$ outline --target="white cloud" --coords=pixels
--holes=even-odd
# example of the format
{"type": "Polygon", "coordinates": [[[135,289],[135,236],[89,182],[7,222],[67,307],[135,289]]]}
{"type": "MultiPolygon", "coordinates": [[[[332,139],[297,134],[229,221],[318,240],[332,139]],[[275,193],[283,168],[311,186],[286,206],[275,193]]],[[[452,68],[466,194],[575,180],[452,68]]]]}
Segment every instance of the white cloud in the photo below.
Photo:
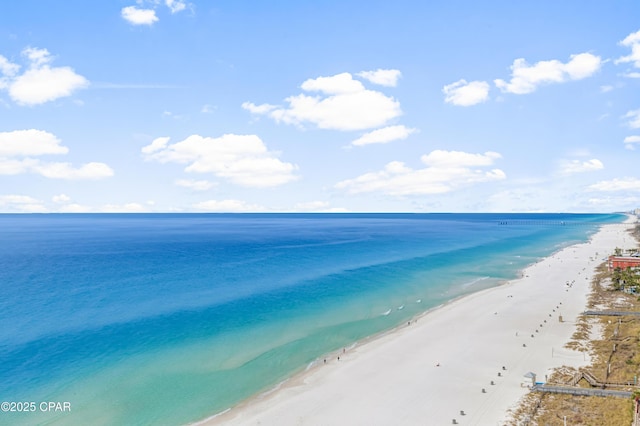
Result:
{"type": "Polygon", "coordinates": [[[624,77],[631,78],[640,78],[640,72],[630,72],[623,74],[624,77]]]}
{"type": "Polygon", "coordinates": [[[61,141],[54,135],[48,132],[34,129],[20,130],[6,132],[0,132],[0,157],[25,156],[33,156],[49,154],[67,154],[68,148],[60,145],[61,141]]]}
{"type": "Polygon", "coordinates": [[[186,116],[181,114],[177,114],[170,111],[164,111],[162,114],[163,117],[166,117],[171,118],[175,120],[184,120],[188,117],[186,116]]]}
{"type": "Polygon", "coordinates": [[[350,73],[343,73],[332,76],[326,77],[321,77],[306,80],[300,87],[305,91],[316,92],[320,92],[331,95],[342,94],[356,93],[364,91],[365,88],[361,82],[353,79],[350,73]]]}
{"type": "Polygon", "coordinates": [[[389,143],[393,141],[406,139],[410,134],[415,133],[417,129],[408,128],[403,125],[395,125],[386,127],[372,131],[363,135],[359,138],[353,141],[351,145],[360,146],[371,144],[389,143]]]}
{"type": "Polygon", "coordinates": [[[458,151],[435,150],[427,155],[422,156],[421,160],[428,166],[439,167],[469,167],[488,166],[493,164],[495,160],[500,159],[501,157],[500,153],[488,151],[483,154],[475,154],[458,151]]]}
{"type": "Polygon", "coordinates": [[[600,170],[604,168],[603,164],[600,160],[596,159],[593,159],[585,161],[576,160],[566,161],[562,162],[560,168],[560,174],[564,175],[568,175],[578,173],[600,170]]]}
{"type": "Polygon", "coordinates": [[[158,151],[165,149],[170,139],[169,137],[160,137],[152,141],[152,143],[142,148],[141,150],[143,154],[151,154],[158,151]]]}
{"type": "Polygon", "coordinates": [[[623,117],[623,118],[628,119],[627,125],[631,128],[640,128],[640,109],[636,109],[638,110],[631,110],[626,113],[623,117]]]}
{"type": "Polygon", "coordinates": [[[445,102],[460,106],[470,106],[487,101],[489,99],[488,95],[490,86],[487,82],[481,81],[477,81],[467,82],[464,78],[454,83],[444,86],[443,90],[442,90],[445,95],[445,102]]]}
{"type": "Polygon", "coordinates": [[[9,62],[4,56],[0,55],[0,89],[6,88],[10,83],[10,79],[14,76],[19,72],[20,66],[16,64],[9,62]]]}
{"type": "Polygon", "coordinates": [[[640,203],[640,197],[634,196],[609,196],[605,197],[596,197],[587,199],[588,204],[598,207],[601,212],[603,207],[605,205],[607,209],[614,210],[620,210],[636,208],[640,203]]]}
{"type": "Polygon", "coordinates": [[[365,79],[372,83],[384,86],[391,87],[395,87],[399,78],[401,77],[401,71],[394,69],[379,69],[374,71],[363,71],[356,74],[356,75],[365,79]]]}
{"type": "Polygon", "coordinates": [[[72,200],[71,199],[71,198],[65,194],[60,194],[52,197],[52,201],[55,203],[67,203],[72,200]]]}
{"type": "Polygon", "coordinates": [[[311,212],[334,213],[345,213],[350,211],[346,208],[338,207],[331,207],[329,202],[322,201],[313,201],[300,203],[295,204],[292,210],[294,212],[311,212]]]}
{"type": "Polygon", "coordinates": [[[28,47],[23,50],[22,54],[28,58],[30,62],[32,67],[40,67],[49,63],[53,60],[53,59],[47,49],[43,49],[28,47]]]}
{"type": "Polygon", "coordinates": [[[226,200],[210,200],[197,203],[192,206],[194,209],[212,212],[248,212],[265,211],[264,207],[255,204],[251,204],[244,201],[232,199],[228,199],[226,200]]]}
{"type": "Polygon", "coordinates": [[[525,182],[521,182],[517,188],[508,189],[499,191],[488,197],[485,211],[504,213],[504,212],[535,213],[545,212],[549,210],[550,206],[550,201],[553,197],[549,190],[535,186],[530,186],[525,182]]]}
{"type": "Polygon", "coordinates": [[[615,61],[615,64],[624,63],[632,63],[635,68],[640,68],[640,30],[630,34],[623,40],[619,44],[623,46],[631,48],[631,52],[629,55],[621,57],[615,61]]]}
{"type": "Polygon", "coordinates": [[[155,10],[151,9],[139,9],[134,6],[130,6],[122,8],[121,13],[122,18],[129,22],[130,24],[135,25],[151,25],[158,21],[155,10]]]}
{"type": "Polygon", "coordinates": [[[625,148],[630,150],[634,150],[635,149],[635,145],[633,144],[640,144],[640,136],[635,135],[633,136],[629,136],[624,139],[625,148]]]}
{"type": "Polygon", "coordinates": [[[242,108],[254,114],[266,114],[278,108],[278,107],[274,105],[266,104],[257,105],[251,102],[245,102],[242,104],[242,108]]]}
{"type": "Polygon", "coordinates": [[[589,186],[589,190],[609,192],[616,191],[640,191],[640,179],[633,177],[621,178],[623,179],[616,178],[612,180],[605,181],[601,181],[597,183],[589,186]]]}
{"type": "Polygon", "coordinates": [[[5,195],[0,197],[0,210],[7,212],[34,213],[42,213],[47,211],[41,201],[29,196],[21,195],[5,195]]]}
{"type": "Polygon", "coordinates": [[[156,10],[163,3],[169,10],[173,14],[181,12],[188,8],[193,11],[193,5],[182,0],[136,0],[137,5],[141,7],[131,6],[125,7],[121,9],[121,17],[131,24],[134,25],[146,25],[150,26],[159,21],[156,10]],[[148,8],[144,8],[146,4],[148,8]]]}
{"type": "Polygon", "coordinates": [[[205,180],[195,180],[181,179],[175,181],[175,185],[187,188],[196,191],[205,191],[210,189],[216,185],[216,183],[205,180]]]}
{"type": "Polygon", "coordinates": [[[39,162],[39,160],[29,158],[23,159],[18,159],[4,158],[0,157],[0,175],[15,175],[25,173],[31,171],[39,162]]]}
{"type": "Polygon", "coordinates": [[[33,158],[35,156],[55,154],[68,154],[68,148],[61,145],[61,141],[54,135],[48,132],[34,129],[7,132],[0,132],[0,175],[13,175],[30,172],[39,174],[45,177],[60,179],[98,179],[113,176],[113,171],[107,164],[95,162],[88,163],[76,169],[68,163],[46,162],[33,158]]]}
{"type": "Polygon", "coordinates": [[[85,164],[78,168],[74,168],[70,163],[49,163],[31,159],[19,160],[6,160],[0,159],[0,175],[4,174],[7,175],[20,174],[30,172],[42,175],[44,177],[54,179],[77,180],[92,180],[101,179],[113,176],[114,172],[107,164],[95,162],[85,164]]]}
{"type": "Polygon", "coordinates": [[[72,204],[67,204],[63,205],[58,208],[58,212],[63,213],[84,213],[92,211],[91,207],[83,205],[76,203],[70,203],[72,204]]]}
{"type": "Polygon", "coordinates": [[[18,204],[35,203],[39,201],[29,196],[21,195],[5,195],[0,197],[0,203],[5,204],[18,204]]]}
{"type": "Polygon", "coordinates": [[[12,76],[18,73],[20,66],[12,63],[4,57],[5,56],[0,55],[0,72],[4,75],[8,76],[12,76]]]}
{"type": "Polygon", "coordinates": [[[168,145],[168,138],[158,138],[149,145],[141,149],[146,159],[165,163],[172,162],[186,165],[185,172],[210,173],[239,185],[249,187],[269,187],[281,185],[297,179],[295,173],[297,166],[293,164],[284,162],[278,159],[276,153],[269,151],[261,139],[254,135],[244,135],[226,134],[218,138],[204,137],[197,135],[192,135],[182,141],[168,145]]]}
{"type": "Polygon", "coordinates": [[[601,58],[589,53],[580,53],[582,54],[571,55],[570,59],[566,64],[556,60],[540,61],[531,66],[522,58],[516,59],[511,67],[512,73],[510,82],[499,79],[493,80],[497,87],[503,92],[518,94],[526,94],[535,91],[540,85],[565,82],[571,80],[578,80],[591,76],[600,69],[602,62],[601,58]]]}
{"type": "Polygon", "coordinates": [[[600,86],[600,89],[601,93],[606,93],[611,91],[615,88],[611,85],[602,85],[604,86],[600,86]]]}
{"type": "Polygon", "coordinates": [[[428,167],[420,169],[413,169],[398,161],[388,163],[382,171],[367,173],[356,178],[343,181],[336,184],[336,188],[344,190],[350,193],[379,192],[394,195],[412,195],[445,193],[478,183],[506,179],[505,173],[501,169],[481,170],[480,167],[492,166],[495,160],[501,158],[500,154],[493,152],[487,152],[483,154],[474,154],[465,152],[437,150],[421,157],[421,162],[428,167]]]}
{"type": "Polygon", "coordinates": [[[87,87],[89,83],[86,78],[78,74],[70,67],[53,67],[49,65],[53,59],[48,50],[29,47],[23,50],[22,54],[29,62],[29,67],[24,73],[18,74],[19,66],[9,63],[4,57],[0,56],[0,70],[5,75],[0,80],[0,89],[7,89],[12,100],[21,105],[37,105],[72,95],[76,90],[87,87]]]}
{"type": "Polygon", "coordinates": [[[69,96],[76,90],[88,86],[88,81],[83,77],[75,73],[71,68],[67,67],[51,68],[46,66],[35,69],[30,69],[20,76],[16,78],[9,88],[9,93],[12,99],[18,103],[24,105],[35,105],[40,104],[60,98],[69,96]]]}
{"type": "Polygon", "coordinates": [[[600,69],[602,65],[602,61],[600,57],[589,53],[582,53],[570,56],[570,61],[563,65],[562,69],[566,77],[570,80],[578,80],[590,77],[600,69]]]}
{"type": "Polygon", "coordinates": [[[180,0],[165,0],[165,4],[170,10],[172,14],[182,11],[186,9],[186,4],[184,1],[180,0]]]}
{"type": "Polygon", "coordinates": [[[54,179],[77,180],[90,180],[106,178],[114,175],[113,170],[107,165],[103,163],[93,162],[82,165],[80,168],[75,168],[69,163],[41,163],[33,167],[34,171],[45,177],[54,179]]]}
{"type": "Polygon", "coordinates": [[[211,113],[215,112],[216,108],[217,107],[207,104],[205,104],[201,109],[201,113],[211,113]]]}
{"type": "Polygon", "coordinates": [[[330,207],[330,203],[323,201],[310,201],[312,202],[297,203],[294,207],[294,211],[324,211],[330,207]]]}
{"type": "Polygon", "coordinates": [[[382,126],[402,114],[399,103],[394,99],[380,92],[367,89],[349,73],[343,73],[337,75],[306,80],[300,87],[307,92],[320,92],[320,95],[311,96],[304,93],[286,98],[287,107],[277,106],[268,104],[256,105],[250,102],[243,103],[242,107],[255,114],[267,115],[277,122],[299,125],[306,123],[311,123],[322,129],[345,130],[363,130],[382,126]]]}
{"type": "Polygon", "coordinates": [[[349,213],[352,211],[348,209],[343,207],[332,207],[321,211],[321,212],[326,213],[349,213]]]}
{"type": "Polygon", "coordinates": [[[100,211],[108,213],[138,213],[145,212],[149,211],[147,207],[139,203],[128,203],[124,204],[107,204],[101,207],[100,211]]]}

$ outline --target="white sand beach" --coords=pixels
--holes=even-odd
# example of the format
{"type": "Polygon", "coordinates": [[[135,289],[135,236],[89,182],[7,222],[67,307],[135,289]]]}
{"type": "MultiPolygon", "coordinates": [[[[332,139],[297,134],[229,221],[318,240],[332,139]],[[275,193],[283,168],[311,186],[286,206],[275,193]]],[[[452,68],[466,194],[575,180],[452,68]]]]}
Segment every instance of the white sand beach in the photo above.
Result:
{"type": "Polygon", "coordinates": [[[291,379],[278,389],[244,403],[219,416],[206,420],[201,424],[285,425],[451,425],[454,418],[459,425],[501,425],[506,419],[509,411],[528,390],[526,384],[532,381],[523,376],[530,371],[536,373],[537,381],[544,382],[551,369],[563,365],[580,366],[588,363],[588,356],[562,348],[575,331],[575,320],[585,308],[594,269],[616,247],[626,248],[637,245],[627,231],[632,225],[604,225],[590,242],[566,248],[524,270],[523,277],[501,286],[467,296],[427,313],[416,320],[380,337],[327,357],[327,361],[291,379]]]}

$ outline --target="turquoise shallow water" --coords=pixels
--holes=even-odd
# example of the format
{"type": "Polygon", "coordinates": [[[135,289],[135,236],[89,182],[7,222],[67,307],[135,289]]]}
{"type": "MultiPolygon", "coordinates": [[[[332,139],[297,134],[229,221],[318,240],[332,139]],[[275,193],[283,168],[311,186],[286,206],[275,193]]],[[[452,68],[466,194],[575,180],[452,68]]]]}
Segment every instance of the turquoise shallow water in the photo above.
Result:
{"type": "Polygon", "coordinates": [[[0,424],[182,424],[195,421],[223,410],[256,393],[270,388],[325,354],[397,325],[417,314],[459,296],[514,278],[519,270],[566,245],[585,240],[603,223],[622,221],[622,215],[392,214],[308,215],[299,214],[199,215],[0,215],[0,366],[0,401],[69,401],[72,412],[0,412],[0,424]]]}

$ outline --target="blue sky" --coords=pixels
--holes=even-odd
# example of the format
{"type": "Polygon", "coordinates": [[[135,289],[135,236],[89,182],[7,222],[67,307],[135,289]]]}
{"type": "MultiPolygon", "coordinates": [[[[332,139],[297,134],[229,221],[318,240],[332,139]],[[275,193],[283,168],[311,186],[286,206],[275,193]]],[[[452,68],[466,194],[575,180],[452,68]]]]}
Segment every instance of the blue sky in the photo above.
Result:
{"type": "Polygon", "coordinates": [[[640,5],[637,1],[367,1],[261,2],[253,1],[141,0],[48,2],[27,0],[0,5],[0,212],[191,212],[294,211],[525,212],[534,211],[607,212],[640,207],[640,5]]]}

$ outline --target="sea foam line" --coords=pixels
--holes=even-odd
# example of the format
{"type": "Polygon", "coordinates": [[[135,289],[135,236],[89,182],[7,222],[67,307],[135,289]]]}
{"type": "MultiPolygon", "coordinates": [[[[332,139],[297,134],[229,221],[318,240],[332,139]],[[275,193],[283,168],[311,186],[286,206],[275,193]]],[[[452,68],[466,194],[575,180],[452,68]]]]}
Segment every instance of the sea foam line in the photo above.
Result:
{"type": "Polygon", "coordinates": [[[463,284],[462,287],[465,288],[469,287],[480,282],[490,278],[490,276],[483,276],[485,277],[480,277],[472,280],[468,282],[463,284]]]}

